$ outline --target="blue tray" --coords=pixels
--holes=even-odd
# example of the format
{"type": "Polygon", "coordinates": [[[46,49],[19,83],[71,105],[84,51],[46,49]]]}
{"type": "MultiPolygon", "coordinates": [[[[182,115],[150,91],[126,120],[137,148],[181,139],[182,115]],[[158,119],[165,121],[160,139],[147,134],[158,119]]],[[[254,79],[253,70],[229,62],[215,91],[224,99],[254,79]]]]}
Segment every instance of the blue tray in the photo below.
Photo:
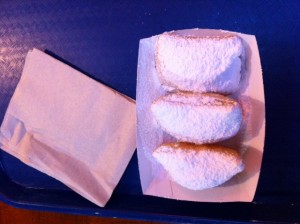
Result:
{"type": "Polygon", "coordinates": [[[17,207],[89,215],[163,221],[194,222],[214,220],[236,222],[252,221],[289,222],[300,222],[300,147],[299,143],[300,105],[299,97],[300,75],[298,63],[300,59],[299,41],[300,31],[300,3],[296,1],[281,2],[265,1],[237,2],[221,1],[98,1],[29,1],[0,1],[0,123],[1,123],[10,99],[21,75],[26,53],[33,47],[43,50],[97,80],[131,97],[135,98],[137,56],[139,39],[171,30],[197,27],[202,28],[218,28],[257,35],[264,75],[267,118],[266,142],[261,175],[257,192],[253,203],[199,203],[170,200],[142,195],[139,179],[136,154],[135,154],[106,208],[100,208],[86,200],[55,180],[27,166],[0,150],[0,200],[17,207]]]}

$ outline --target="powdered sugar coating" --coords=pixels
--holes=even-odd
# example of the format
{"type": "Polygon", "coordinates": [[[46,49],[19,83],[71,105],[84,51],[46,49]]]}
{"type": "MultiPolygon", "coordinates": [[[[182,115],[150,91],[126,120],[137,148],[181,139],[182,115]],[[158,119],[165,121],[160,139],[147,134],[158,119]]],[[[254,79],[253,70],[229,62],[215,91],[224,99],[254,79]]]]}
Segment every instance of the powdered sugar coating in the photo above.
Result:
{"type": "Polygon", "coordinates": [[[153,103],[151,107],[151,110],[156,120],[162,129],[179,140],[198,144],[211,143],[227,139],[235,135],[239,131],[242,121],[242,112],[241,108],[237,102],[227,97],[217,94],[184,93],[179,92],[167,95],[160,98],[153,103]]]}
{"type": "Polygon", "coordinates": [[[241,56],[243,48],[241,39],[234,35],[221,38],[210,38],[182,36],[171,33],[163,33],[158,39],[156,53],[156,64],[161,82],[168,89],[173,88],[185,91],[202,92],[210,92],[231,93],[236,91],[240,82],[241,62],[241,56]]]}
{"type": "Polygon", "coordinates": [[[173,143],[171,144],[164,144],[157,148],[153,153],[153,155],[158,162],[165,168],[172,179],[179,184],[191,190],[200,190],[215,187],[225,182],[244,169],[244,165],[240,156],[233,150],[228,148],[211,145],[192,145],[185,143],[173,143]]]}

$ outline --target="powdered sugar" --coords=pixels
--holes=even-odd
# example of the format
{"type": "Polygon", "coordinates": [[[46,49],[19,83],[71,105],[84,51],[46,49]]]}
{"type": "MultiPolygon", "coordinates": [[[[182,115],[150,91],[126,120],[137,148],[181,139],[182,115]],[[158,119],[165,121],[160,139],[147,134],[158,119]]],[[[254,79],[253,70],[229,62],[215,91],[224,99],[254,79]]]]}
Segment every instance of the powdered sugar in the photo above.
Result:
{"type": "MultiPolygon", "coordinates": [[[[150,41],[147,42],[145,53],[147,54],[139,53],[140,61],[140,66],[145,66],[141,63],[148,61],[152,62],[149,64],[145,64],[147,70],[151,76],[145,77],[140,75],[138,81],[138,86],[144,90],[142,91],[137,91],[137,102],[138,114],[143,114],[143,123],[141,126],[138,118],[138,134],[144,136],[138,136],[138,147],[143,144],[145,150],[143,156],[145,155],[152,163],[152,169],[153,175],[158,175],[161,171],[161,166],[158,165],[152,154],[153,151],[163,143],[177,141],[173,138],[168,133],[183,141],[193,141],[193,139],[193,135],[200,136],[201,141],[194,141],[198,143],[207,142],[211,142],[211,136],[215,137],[219,140],[226,139],[230,135],[234,135],[239,129],[240,122],[236,122],[236,126],[232,129],[224,128],[216,132],[217,125],[221,126],[225,124],[221,122],[225,118],[224,113],[234,114],[239,115],[232,119],[229,118],[227,122],[241,121],[240,113],[240,109],[237,103],[233,100],[220,95],[211,93],[207,94],[187,93],[188,92],[182,93],[178,92],[173,94],[167,94],[161,84],[160,80],[158,79],[159,75],[155,65],[154,54],[151,54],[151,49],[156,48],[157,44],[157,37],[152,37],[150,41]],[[190,134],[187,136],[180,136],[161,127],[155,120],[150,108],[150,104],[161,97],[165,97],[168,106],[160,112],[165,115],[158,115],[168,117],[170,114],[170,110],[169,105],[175,106],[177,104],[185,104],[184,110],[179,109],[174,111],[177,121],[179,125],[175,124],[176,120],[171,118],[171,124],[169,128],[171,130],[178,129],[190,134]],[[214,114],[209,122],[206,117],[200,117],[199,111],[189,108],[191,105],[199,109],[204,114],[214,114]],[[180,121],[179,117],[182,117],[192,121],[185,123],[180,121]],[[212,107],[221,109],[213,112],[212,107]],[[201,130],[203,131],[199,133],[199,128],[206,127],[201,130]],[[183,113],[178,117],[175,113],[183,113]],[[208,127],[209,123],[214,126],[209,128],[208,127]],[[148,59],[153,57],[153,61],[148,59]],[[139,105],[149,105],[140,107],[139,105]],[[215,136],[213,135],[219,134],[219,136],[215,136]],[[204,142],[202,138],[206,139],[204,142]],[[188,128],[186,125],[189,123],[188,128]],[[148,85],[150,83],[153,85],[148,85]]],[[[171,86],[168,90],[173,90],[171,86]]],[[[138,67],[138,73],[140,68],[138,67]]]]}
{"type": "Polygon", "coordinates": [[[200,190],[217,186],[228,180],[233,176],[243,170],[244,166],[240,157],[233,153],[230,153],[230,149],[222,148],[222,151],[213,149],[213,147],[208,145],[196,146],[196,150],[191,150],[180,143],[173,144],[164,144],[154,151],[153,155],[164,167],[168,172],[172,179],[181,185],[192,190],[200,190]]]}
{"type": "Polygon", "coordinates": [[[153,103],[151,107],[154,116],[162,129],[176,138],[181,141],[191,142],[200,144],[205,143],[211,143],[230,138],[238,132],[242,121],[242,112],[238,103],[233,100],[217,94],[198,94],[176,93],[172,93],[172,94],[162,97],[153,103]]]}
{"type": "MultiPolygon", "coordinates": [[[[218,94],[200,94],[196,92],[213,92],[230,93],[237,90],[240,81],[242,45],[241,40],[236,36],[231,36],[224,38],[205,38],[183,37],[168,33],[158,36],[156,51],[156,67],[162,86],[169,90],[174,90],[192,91],[195,93],[179,92],[172,93],[161,97],[155,100],[151,107],[152,113],[162,130],[174,137],[179,141],[184,141],[198,144],[218,142],[236,135],[240,128],[242,121],[242,112],[238,103],[231,99],[218,94]]],[[[244,168],[239,167],[238,171],[232,168],[227,160],[230,157],[223,158],[224,153],[219,154],[215,154],[213,150],[207,154],[205,150],[197,151],[189,150],[187,152],[181,149],[167,147],[168,152],[159,150],[165,147],[161,146],[152,154],[165,168],[174,181],[190,189],[203,189],[217,186],[229,179],[244,168]],[[220,165],[222,172],[218,171],[218,165],[220,165]],[[215,162],[221,157],[221,162],[215,162]],[[210,163],[206,162],[210,159],[210,163]]],[[[182,143],[176,143],[175,147],[182,143]]]]}
{"type": "Polygon", "coordinates": [[[214,92],[229,93],[237,91],[240,79],[241,63],[240,57],[243,49],[241,39],[236,36],[231,36],[224,38],[199,38],[175,35],[172,33],[164,33],[158,37],[158,45],[156,53],[156,63],[159,70],[159,76],[163,85],[186,91],[203,92],[214,92]]]}

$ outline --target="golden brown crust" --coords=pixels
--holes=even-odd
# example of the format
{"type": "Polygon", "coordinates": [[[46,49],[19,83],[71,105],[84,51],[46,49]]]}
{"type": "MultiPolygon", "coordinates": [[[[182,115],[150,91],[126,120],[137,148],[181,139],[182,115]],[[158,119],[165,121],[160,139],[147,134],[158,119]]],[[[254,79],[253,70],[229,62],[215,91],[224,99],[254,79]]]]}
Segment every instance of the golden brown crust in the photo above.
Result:
{"type": "MultiPolygon", "coordinates": [[[[216,100],[214,101],[219,103],[215,105],[222,106],[234,106],[238,105],[238,102],[233,99],[223,95],[216,93],[199,93],[184,91],[180,91],[178,92],[174,92],[156,99],[153,102],[153,104],[165,99],[170,95],[174,94],[183,95],[187,97],[199,96],[199,97],[203,96],[204,97],[206,96],[211,97],[215,99],[216,100]]],[[[180,104],[180,102],[176,102],[179,104],[180,104]]],[[[213,106],[212,104],[211,106],[213,106]]]]}
{"type": "Polygon", "coordinates": [[[162,74],[161,63],[159,59],[158,58],[158,52],[160,52],[160,50],[159,37],[160,39],[162,35],[159,35],[156,45],[157,45],[155,51],[155,66],[157,71],[158,77],[160,81],[163,85],[167,85],[174,88],[179,88],[175,86],[171,83],[164,79],[164,78],[162,74]]]}
{"type": "Polygon", "coordinates": [[[172,36],[178,38],[188,39],[192,40],[209,39],[221,40],[222,39],[231,39],[229,38],[237,37],[237,35],[230,33],[227,34],[222,36],[202,36],[186,35],[181,35],[175,32],[166,32],[161,35],[167,35],[172,36]]]}
{"type": "Polygon", "coordinates": [[[233,149],[226,147],[214,144],[207,144],[199,145],[187,142],[179,142],[177,143],[168,143],[162,144],[162,146],[173,147],[171,148],[178,149],[186,150],[201,151],[211,151],[229,155],[233,156],[237,158],[241,158],[239,152],[233,149]]]}

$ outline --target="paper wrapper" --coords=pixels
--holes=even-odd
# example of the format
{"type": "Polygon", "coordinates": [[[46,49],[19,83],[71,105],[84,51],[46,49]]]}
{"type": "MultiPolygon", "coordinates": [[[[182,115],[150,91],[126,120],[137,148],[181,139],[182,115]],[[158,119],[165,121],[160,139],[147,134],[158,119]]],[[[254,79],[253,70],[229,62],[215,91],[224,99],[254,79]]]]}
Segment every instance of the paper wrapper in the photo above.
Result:
{"type": "Polygon", "coordinates": [[[0,145],[2,149],[29,165],[59,180],[84,197],[100,206],[104,206],[112,194],[136,148],[136,114],[134,101],[121,95],[100,83],[93,80],[81,73],[38,50],[34,49],[27,56],[22,76],[11,100],[1,127],[0,138],[0,145]]]}
{"type": "MultiPolygon", "coordinates": [[[[217,144],[228,146],[237,149],[241,152],[245,166],[245,170],[227,182],[220,186],[209,189],[196,191],[187,189],[173,182],[161,165],[152,158],[152,153],[158,146],[164,142],[177,141],[165,133],[164,133],[156,123],[151,113],[150,108],[153,101],[159,97],[168,93],[161,86],[157,76],[157,72],[155,66],[155,52],[157,39],[158,35],[150,38],[142,39],[139,46],[138,69],[137,94],[137,122],[138,126],[137,141],[137,147],[140,176],[143,194],[181,200],[205,202],[227,202],[242,201],[249,202],[253,200],[259,178],[264,144],[265,126],[265,118],[264,95],[262,73],[258,49],[255,36],[238,33],[234,33],[242,38],[245,50],[242,56],[244,63],[239,91],[231,96],[237,99],[242,105],[244,118],[243,124],[239,133],[234,138],[217,144]]],[[[192,29],[188,30],[175,31],[183,35],[189,35],[204,36],[217,35],[222,36],[229,31],[192,29]]]]}

